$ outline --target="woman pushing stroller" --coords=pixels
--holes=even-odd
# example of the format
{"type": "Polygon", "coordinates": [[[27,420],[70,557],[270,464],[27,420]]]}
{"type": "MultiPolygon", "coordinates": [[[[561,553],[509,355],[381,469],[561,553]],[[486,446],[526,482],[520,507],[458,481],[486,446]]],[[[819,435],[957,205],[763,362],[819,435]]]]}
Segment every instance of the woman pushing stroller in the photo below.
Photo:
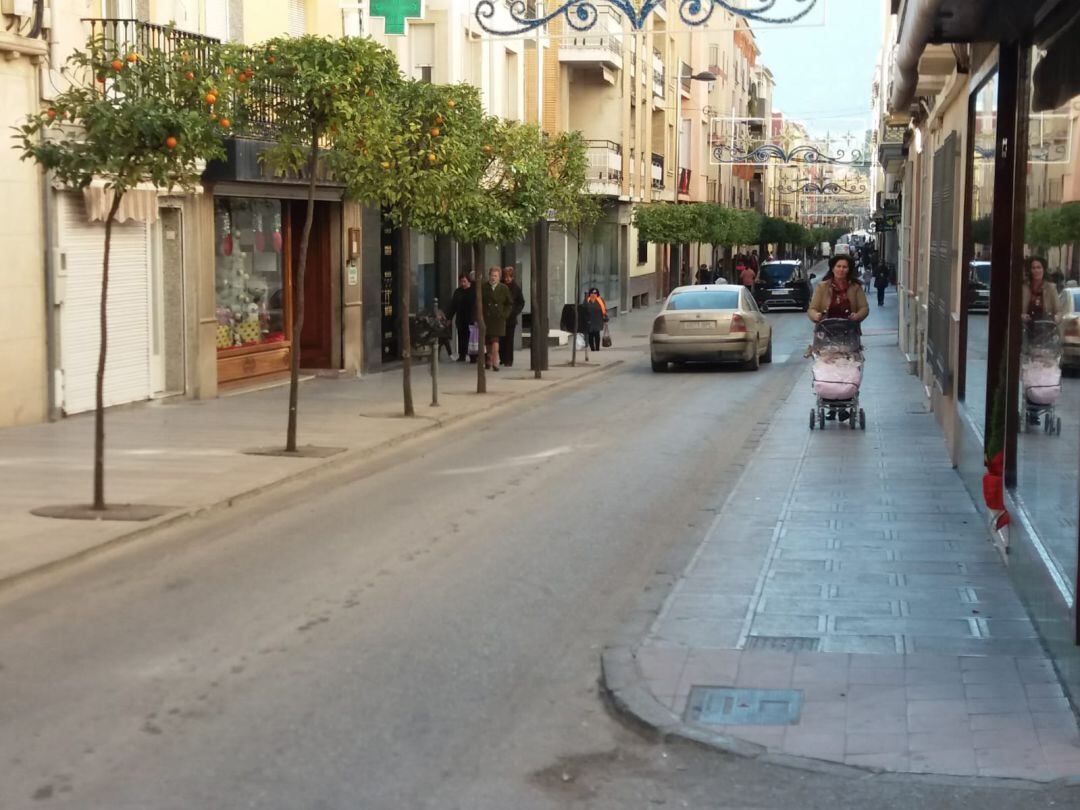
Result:
{"type": "Polygon", "coordinates": [[[848,421],[851,428],[858,426],[865,429],[865,414],[859,406],[859,391],[862,373],[861,321],[868,316],[869,308],[865,293],[848,256],[839,254],[830,259],[828,271],[816,288],[807,315],[815,323],[814,340],[810,353],[814,360],[812,385],[816,398],[815,408],[811,410],[810,427],[824,429],[826,420],[848,421]]]}
{"type": "Polygon", "coordinates": [[[869,305],[861,283],[853,272],[850,257],[841,254],[832,257],[829,262],[829,270],[815,289],[808,312],[808,317],[816,323],[826,318],[837,318],[860,322],[869,315],[869,305]]]}

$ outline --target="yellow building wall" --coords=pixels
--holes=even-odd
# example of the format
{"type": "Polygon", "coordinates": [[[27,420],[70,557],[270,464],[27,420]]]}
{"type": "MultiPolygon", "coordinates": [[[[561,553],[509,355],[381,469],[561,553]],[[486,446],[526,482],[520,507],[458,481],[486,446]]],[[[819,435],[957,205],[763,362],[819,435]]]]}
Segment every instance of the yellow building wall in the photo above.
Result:
{"type": "MultiPolygon", "coordinates": [[[[0,426],[41,422],[47,414],[46,338],[42,211],[42,198],[38,167],[32,162],[20,162],[16,150],[2,147],[0,155],[0,255],[4,256],[4,266],[0,276],[0,384],[0,426]]],[[[0,129],[6,132],[38,108],[36,94],[36,67],[24,56],[14,58],[0,58],[0,129]]]]}
{"type": "MultiPolygon", "coordinates": [[[[281,35],[286,35],[288,31],[288,5],[287,0],[246,0],[244,4],[243,23],[243,43],[248,44],[254,44],[281,35]]],[[[310,28],[312,18],[310,10],[312,4],[309,3],[308,23],[310,28]]]]}

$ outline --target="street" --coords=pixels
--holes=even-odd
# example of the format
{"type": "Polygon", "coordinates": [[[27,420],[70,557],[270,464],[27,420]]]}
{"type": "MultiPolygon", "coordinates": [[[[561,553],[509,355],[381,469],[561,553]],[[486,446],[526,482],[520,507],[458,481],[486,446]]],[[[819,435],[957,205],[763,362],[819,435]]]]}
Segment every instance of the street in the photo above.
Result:
{"type": "Polygon", "coordinates": [[[754,374],[727,367],[694,367],[664,375],[650,373],[646,349],[624,349],[627,362],[613,372],[399,452],[390,462],[273,492],[220,515],[195,520],[74,567],[18,584],[0,594],[0,717],[6,730],[0,749],[7,773],[0,787],[0,807],[55,806],[86,808],[377,808],[868,807],[1043,807],[1077,800],[1063,788],[1035,791],[811,774],[684,746],[652,744],[608,714],[597,691],[598,657],[673,547],[702,537],[773,413],[797,380],[810,327],[802,313],[774,313],[776,363],[754,374]]]}

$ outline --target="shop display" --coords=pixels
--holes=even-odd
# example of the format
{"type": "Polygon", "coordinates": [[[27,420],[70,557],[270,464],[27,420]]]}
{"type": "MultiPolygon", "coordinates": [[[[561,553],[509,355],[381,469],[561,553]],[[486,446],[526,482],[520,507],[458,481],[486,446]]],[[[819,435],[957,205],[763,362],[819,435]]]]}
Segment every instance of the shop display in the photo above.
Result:
{"type": "Polygon", "coordinates": [[[283,257],[280,249],[281,203],[274,200],[235,198],[222,198],[215,201],[215,217],[216,243],[219,247],[216,258],[216,297],[217,347],[219,351],[285,341],[285,301],[283,257]],[[274,250],[267,250],[269,240],[274,250]]]}

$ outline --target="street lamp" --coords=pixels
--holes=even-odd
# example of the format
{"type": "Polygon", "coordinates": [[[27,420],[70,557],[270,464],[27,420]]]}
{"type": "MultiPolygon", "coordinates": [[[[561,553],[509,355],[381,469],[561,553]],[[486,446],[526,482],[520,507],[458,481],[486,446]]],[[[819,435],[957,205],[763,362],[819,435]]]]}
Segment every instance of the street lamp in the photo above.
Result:
{"type": "MultiPolygon", "coordinates": [[[[711,83],[717,79],[712,72],[704,71],[693,73],[680,59],[678,79],[676,83],[676,104],[675,108],[676,118],[676,138],[674,148],[674,172],[676,180],[674,186],[674,203],[678,205],[681,185],[680,147],[681,141],[681,103],[682,81],[685,77],[691,81],[702,81],[711,83]],[[685,74],[683,68],[688,68],[685,74]]],[[[675,270],[681,282],[681,245],[676,245],[675,270]]],[[[670,272],[669,275],[669,286],[673,286],[670,282],[670,272]]]]}

